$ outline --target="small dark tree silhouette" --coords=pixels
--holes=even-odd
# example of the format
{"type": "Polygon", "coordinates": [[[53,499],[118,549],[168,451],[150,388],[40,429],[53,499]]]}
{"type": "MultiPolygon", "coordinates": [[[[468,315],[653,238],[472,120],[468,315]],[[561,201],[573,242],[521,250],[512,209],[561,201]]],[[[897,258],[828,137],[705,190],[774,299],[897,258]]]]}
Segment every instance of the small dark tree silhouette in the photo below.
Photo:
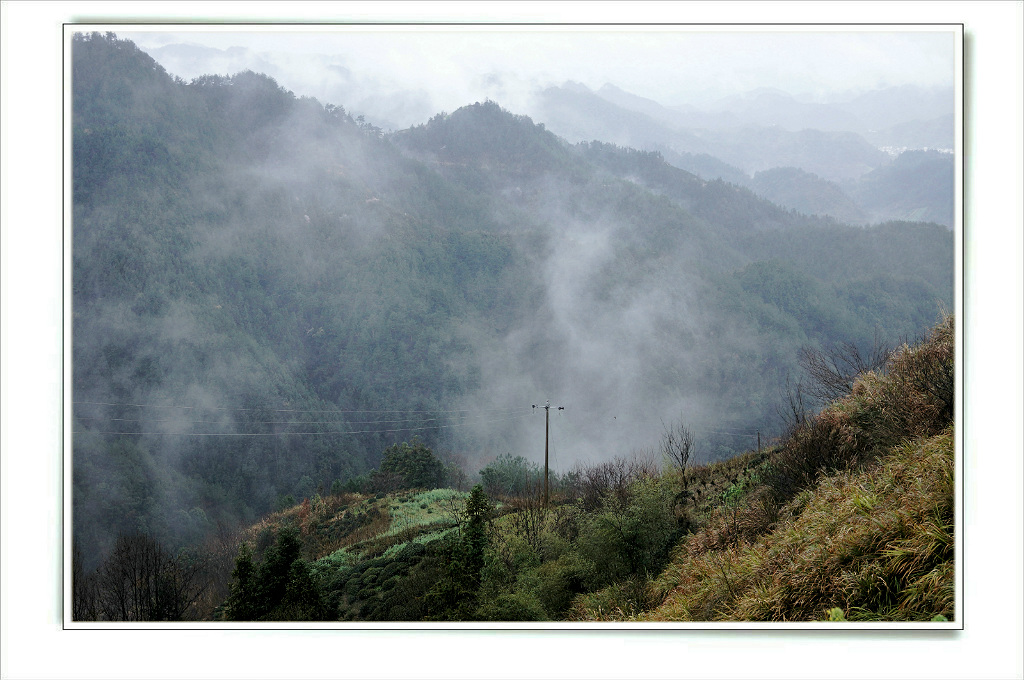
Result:
{"type": "Polygon", "coordinates": [[[689,521],[686,508],[689,498],[688,483],[688,465],[695,448],[693,431],[680,420],[672,426],[665,426],[662,437],[661,450],[663,457],[679,472],[680,490],[676,496],[675,503],[683,505],[683,510],[678,519],[681,527],[685,532],[689,527],[689,521]]]}

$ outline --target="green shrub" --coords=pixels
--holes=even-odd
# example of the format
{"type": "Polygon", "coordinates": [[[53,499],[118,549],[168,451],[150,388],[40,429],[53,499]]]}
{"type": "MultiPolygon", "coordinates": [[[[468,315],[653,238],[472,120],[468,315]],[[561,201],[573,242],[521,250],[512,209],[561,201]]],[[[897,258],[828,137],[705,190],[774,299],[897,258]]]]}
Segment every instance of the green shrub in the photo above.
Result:
{"type": "Polygon", "coordinates": [[[537,570],[538,583],[536,591],[539,600],[548,616],[554,619],[560,618],[567,610],[576,596],[587,591],[595,576],[595,564],[574,552],[567,552],[554,561],[545,562],[537,570]]]}
{"type": "Polygon", "coordinates": [[[529,592],[503,593],[482,605],[477,612],[477,617],[482,620],[491,621],[543,621],[547,619],[543,605],[535,595],[529,592]]]}
{"type": "Polygon", "coordinates": [[[536,463],[530,462],[522,456],[512,456],[509,452],[498,456],[496,460],[484,467],[480,472],[484,491],[490,496],[521,497],[536,493],[537,489],[543,486],[543,473],[536,463]]]}
{"type": "Polygon", "coordinates": [[[296,504],[295,496],[291,494],[281,494],[276,498],[274,507],[275,511],[282,511],[288,509],[296,504]]]}
{"type": "Polygon", "coordinates": [[[407,488],[422,488],[431,489],[445,485],[445,471],[443,463],[435,456],[431,450],[418,439],[413,439],[411,443],[395,444],[384,451],[383,457],[379,470],[382,474],[401,476],[402,484],[407,488]]]}
{"type": "Polygon", "coordinates": [[[644,576],[657,570],[663,563],[674,541],[678,537],[677,526],[673,510],[674,490],[661,480],[653,478],[643,478],[631,484],[624,508],[617,496],[606,501],[605,509],[592,515],[578,540],[579,552],[594,564],[600,577],[609,582],[637,575],[644,576]]]}

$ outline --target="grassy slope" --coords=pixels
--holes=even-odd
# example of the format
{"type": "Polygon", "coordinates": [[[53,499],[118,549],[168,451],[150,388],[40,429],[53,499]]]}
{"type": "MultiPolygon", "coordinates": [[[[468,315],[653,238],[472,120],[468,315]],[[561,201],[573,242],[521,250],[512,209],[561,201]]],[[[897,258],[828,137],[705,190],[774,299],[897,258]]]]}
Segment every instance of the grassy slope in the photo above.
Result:
{"type": "Polygon", "coordinates": [[[919,347],[901,349],[891,360],[884,375],[862,374],[849,395],[831,405],[769,455],[765,483],[750,485],[740,503],[720,505],[706,525],[679,544],[672,561],[652,585],[652,597],[661,603],[637,618],[644,620],[813,620],[841,616],[848,620],[930,620],[936,616],[954,619],[954,436],[952,408],[953,318],[946,318],[919,347]]]}
{"type": "Polygon", "coordinates": [[[467,494],[449,489],[437,489],[430,491],[403,491],[387,494],[368,495],[351,493],[308,499],[302,503],[269,515],[246,531],[242,538],[260,551],[272,542],[278,530],[286,525],[299,528],[303,544],[303,556],[311,560],[342,564],[380,557],[411,541],[423,543],[438,538],[456,523],[454,511],[467,494]]]}
{"type": "Polygon", "coordinates": [[[928,620],[938,614],[952,620],[954,600],[953,525],[953,432],[951,428],[940,435],[904,444],[863,473],[850,471],[823,477],[816,487],[800,494],[783,508],[783,516],[772,531],[752,542],[742,541],[708,549],[696,534],[679,547],[676,557],[655,584],[665,594],[661,605],[639,619],[656,621],[725,620],[812,620],[826,618],[829,610],[839,607],[848,620],[928,620]]]}

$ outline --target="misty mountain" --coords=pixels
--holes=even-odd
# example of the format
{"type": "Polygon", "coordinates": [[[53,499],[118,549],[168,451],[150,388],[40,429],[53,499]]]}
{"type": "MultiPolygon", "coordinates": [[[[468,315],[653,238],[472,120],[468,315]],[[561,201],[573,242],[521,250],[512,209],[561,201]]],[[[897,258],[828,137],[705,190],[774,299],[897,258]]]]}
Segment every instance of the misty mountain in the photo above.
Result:
{"type": "Polygon", "coordinates": [[[943,116],[937,118],[905,122],[882,130],[866,133],[866,137],[879,146],[891,149],[906,150],[926,150],[930,149],[951,152],[954,147],[955,129],[953,116],[943,116]]]}
{"type": "Polygon", "coordinates": [[[562,86],[545,88],[538,94],[534,108],[534,116],[558,135],[575,142],[597,140],[642,149],[661,146],[688,153],[709,153],[714,148],[697,134],[686,131],[676,123],[652,116],[649,112],[662,110],[659,105],[651,103],[645,112],[631,110],[603,97],[578,83],[568,83],[562,86]]]}
{"type": "Polygon", "coordinates": [[[223,50],[192,43],[174,43],[149,50],[149,54],[169,71],[187,79],[214,74],[226,75],[256,68],[262,73],[272,74],[276,69],[273,62],[249,49],[241,47],[231,47],[223,50]]]}
{"type": "Polygon", "coordinates": [[[749,185],[758,194],[777,204],[790,207],[802,213],[813,215],[831,216],[841,222],[852,224],[862,224],[868,221],[867,215],[842,189],[839,185],[797,168],[776,168],[755,173],[749,185]]]}
{"type": "Polygon", "coordinates": [[[936,151],[905,151],[899,155],[891,165],[879,168],[846,185],[845,190],[868,214],[870,220],[893,219],[934,222],[951,228],[954,223],[955,158],[953,154],[936,151]]]}
{"type": "Polygon", "coordinates": [[[858,128],[852,128],[880,145],[915,148],[927,147],[950,149],[954,147],[953,126],[955,112],[953,108],[954,94],[951,88],[923,88],[911,85],[906,85],[865,92],[853,97],[839,98],[830,104],[847,112],[861,122],[858,128]],[[921,129],[928,129],[931,135],[928,142],[922,144],[916,137],[921,129]],[[876,141],[876,136],[886,134],[883,141],[876,141]]]}
{"type": "Polygon", "coordinates": [[[693,154],[684,152],[680,153],[664,147],[654,146],[650,150],[660,153],[665,160],[672,165],[707,180],[720,179],[730,183],[750,188],[751,184],[751,178],[747,173],[708,154],[693,154]]]}
{"type": "Polygon", "coordinates": [[[96,34],[76,37],[72,45],[73,149],[73,504],[75,536],[88,554],[101,554],[121,531],[145,530],[171,546],[194,541],[223,524],[255,520],[285,496],[306,497],[377,466],[386,446],[416,437],[474,470],[503,452],[535,459],[541,439],[530,405],[549,398],[567,408],[552,425],[555,466],[607,459],[657,442],[664,423],[683,417],[699,432],[702,459],[722,459],[748,448],[756,432],[778,432],[777,405],[800,348],[913,335],[933,325],[939,304],[953,304],[953,236],[939,225],[894,223],[862,229],[784,209],[737,185],[707,180],[669,164],[663,155],[604,142],[576,143],[493,102],[475,103],[390,135],[339,106],[292,94],[267,75],[250,72],[176,79],[130,42],[96,34]]]}
{"type": "Polygon", "coordinates": [[[593,94],[623,110],[640,114],[669,128],[674,131],[689,130],[711,130],[733,128],[754,123],[745,122],[733,111],[725,109],[713,110],[685,104],[672,106],[667,106],[654,100],[633,94],[610,83],[606,83],[593,94]]]}
{"type": "Polygon", "coordinates": [[[788,93],[772,88],[763,88],[722,99],[708,106],[707,119],[716,120],[715,128],[742,127],[777,127],[793,132],[810,129],[835,132],[845,131],[860,132],[864,129],[861,121],[857,116],[835,105],[800,101],[788,93]]]}
{"type": "Polygon", "coordinates": [[[398,121],[425,120],[435,112],[429,93],[423,90],[400,87],[383,77],[376,77],[360,72],[338,55],[293,55],[278,53],[263,54],[241,46],[218,49],[191,43],[172,43],[146,51],[170,72],[188,80],[210,74],[226,75],[249,70],[268,75],[279,82],[290,81],[294,89],[327,102],[344,101],[347,109],[355,117],[364,116],[383,129],[398,129],[406,124],[398,121]]]}
{"type": "Polygon", "coordinates": [[[855,132],[876,145],[909,148],[952,148],[954,113],[952,109],[953,92],[946,88],[925,89],[913,86],[892,87],[862,93],[852,96],[833,95],[826,101],[803,101],[779,89],[764,88],[724,98],[707,104],[701,109],[688,105],[668,107],[650,99],[637,96],[607,83],[595,93],[621,108],[636,112],[676,129],[703,129],[716,130],[747,127],[778,127],[793,132],[808,129],[838,132],[855,132]]]}
{"type": "MultiPolygon", "coordinates": [[[[728,116],[713,115],[719,122],[712,127],[690,127],[695,121],[669,113],[665,108],[657,120],[649,115],[659,109],[646,103],[644,114],[624,108],[579,85],[545,89],[537,101],[536,116],[554,132],[572,141],[600,140],[643,149],[666,148],[678,153],[710,155],[751,175],[756,172],[778,167],[796,167],[830,180],[855,178],[889,162],[889,156],[853,132],[803,128],[790,131],[777,124],[767,126],[738,117],[731,121],[728,116]]],[[[618,101],[631,99],[617,94],[618,101]]]]}
{"type": "Polygon", "coordinates": [[[952,226],[952,186],[934,165],[911,161],[912,155],[898,162],[851,130],[860,130],[882,146],[900,149],[910,146],[952,146],[952,115],[924,121],[908,117],[938,112],[948,93],[896,88],[827,105],[799,103],[785,92],[762,90],[718,102],[718,111],[674,110],[606,84],[596,94],[579,84],[544,90],[538,113],[554,132],[580,141],[598,139],[636,148],[659,151],[669,163],[707,179],[720,179],[749,188],[784,207],[813,215],[829,215],[844,222],[859,223],[893,220],[924,220],[952,226]],[[882,114],[886,106],[902,105],[901,113],[882,114]],[[869,127],[899,121],[887,129],[869,127]],[[898,200],[894,198],[893,187],[900,187],[898,200]]]}
{"type": "Polygon", "coordinates": [[[644,114],[676,129],[696,129],[719,130],[746,127],[778,127],[790,131],[809,129],[829,131],[861,131],[867,129],[856,115],[834,104],[801,101],[786,92],[772,88],[764,88],[731,96],[707,103],[700,108],[690,105],[665,106],[653,100],[637,96],[611,84],[605,84],[595,93],[622,108],[644,114]]]}

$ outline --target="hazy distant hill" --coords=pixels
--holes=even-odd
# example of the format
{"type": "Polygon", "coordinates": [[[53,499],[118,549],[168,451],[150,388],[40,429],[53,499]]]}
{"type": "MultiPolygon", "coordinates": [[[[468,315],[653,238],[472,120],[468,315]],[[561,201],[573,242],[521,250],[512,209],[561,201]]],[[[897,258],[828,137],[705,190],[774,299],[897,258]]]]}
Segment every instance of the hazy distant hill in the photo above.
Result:
{"type": "MultiPolygon", "coordinates": [[[[696,122],[685,115],[674,115],[648,102],[643,102],[644,113],[622,107],[579,85],[568,85],[560,88],[547,88],[540,96],[536,114],[551,130],[573,141],[601,140],[641,148],[667,148],[679,153],[708,154],[749,174],[776,167],[797,167],[830,180],[854,178],[889,162],[888,156],[853,132],[802,128],[791,130],[778,125],[764,125],[763,120],[724,115],[724,119],[736,121],[730,125],[720,122],[712,127],[691,127],[696,122]],[[658,121],[650,116],[660,110],[658,121]]],[[[614,100],[621,102],[636,102],[614,90],[614,100]]]]}
{"type": "Polygon", "coordinates": [[[852,223],[877,222],[893,219],[921,219],[951,226],[952,185],[945,181],[935,183],[937,168],[905,159],[894,166],[886,151],[932,147],[951,150],[953,143],[953,119],[951,110],[952,94],[944,90],[927,91],[911,87],[892,88],[822,104],[801,102],[784,92],[761,90],[719,101],[702,112],[692,107],[670,108],[607,84],[595,93],[578,84],[544,90],[538,114],[552,130],[570,139],[596,139],[661,152],[670,163],[707,179],[719,178],[754,190],[782,206],[810,214],[827,215],[852,223]],[[899,201],[889,196],[893,187],[921,187],[903,192],[899,201]]]}
{"type": "Polygon", "coordinates": [[[945,116],[932,119],[918,120],[903,123],[875,132],[868,133],[867,137],[874,143],[882,147],[898,150],[908,149],[917,150],[929,149],[950,152],[955,148],[954,140],[955,134],[954,121],[952,116],[945,116]]]}
{"type": "Polygon", "coordinates": [[[945,88],[925,89],[913,86],[903,86],[871,91],[851,96],[833,95],[827,102],[803,101],[783,91],[772,89],[760,89],[708,103],[701,109],[690,106],[668,107],[652,100],[634,95],[611,84],[606,84],[595,93],[622,108],[639,113],[677,129],[707,129],[714,130],[747,127],[777,127],[794,132],[807,129],[854,132],[880,146],[919,148],[953,148],[953,92],[945,88]]]}
{"type": "Polygon", "coordinates": [[[842,222],[852,224],[861,224],[867,221],[867,215],[838,185],[796,168],[776,168],[755,173],[750,183],[751,188],[760,195],[777,204],[790,207],[800,212],[811,215],[828,215],[842,222]]]}
{"type": "Polygon", "coordinates": [[[872,220],[897,219],[935,222],[952,228],[954,221],[955,158],[953,154],[934,151],[905,151],[889,166],[883,167],[865,175],[847,186],[847,191],[870,216],[872,220]]]}
{"type": "Polygon", "coordinates": [[[874,142],[889,146],[916,148],[927,147],[953,149],[954,94],[951,88],[937,88],[927,89],[911,85],[906,85],[867,92],[845,100],[832,102],[833,106],[839,107],[853,115],[861,122],[860,132],[874,142]],[[928,135],[923,141],[920,137],[925,130],[928,135]]]}
{"type": "Polygon", "coordinates": [[[777,127],[790,131],[808,130],[861,132],[863,128],[860,118],[837,105],[800,101],[788,93],[775,89],[763,88],[719,100],[708,106],[708,117],[719,121],[715,128],[738,127],[777,127]]]}
{"type": "Polygon", "coordinates": [[[661,108],[655,104],[643,112],[628,109],[602,97],[580,84],[568,83],[562,86],[546,88],[538,94],[534,116],[555,133],[573,142],[597,140],[643,149],[660,146],[691,153],[710,153],[714,148],[702,140],[700,135],[683,129],[674,121],[650,115],[651,110],[657,111],[661,108]]]}

